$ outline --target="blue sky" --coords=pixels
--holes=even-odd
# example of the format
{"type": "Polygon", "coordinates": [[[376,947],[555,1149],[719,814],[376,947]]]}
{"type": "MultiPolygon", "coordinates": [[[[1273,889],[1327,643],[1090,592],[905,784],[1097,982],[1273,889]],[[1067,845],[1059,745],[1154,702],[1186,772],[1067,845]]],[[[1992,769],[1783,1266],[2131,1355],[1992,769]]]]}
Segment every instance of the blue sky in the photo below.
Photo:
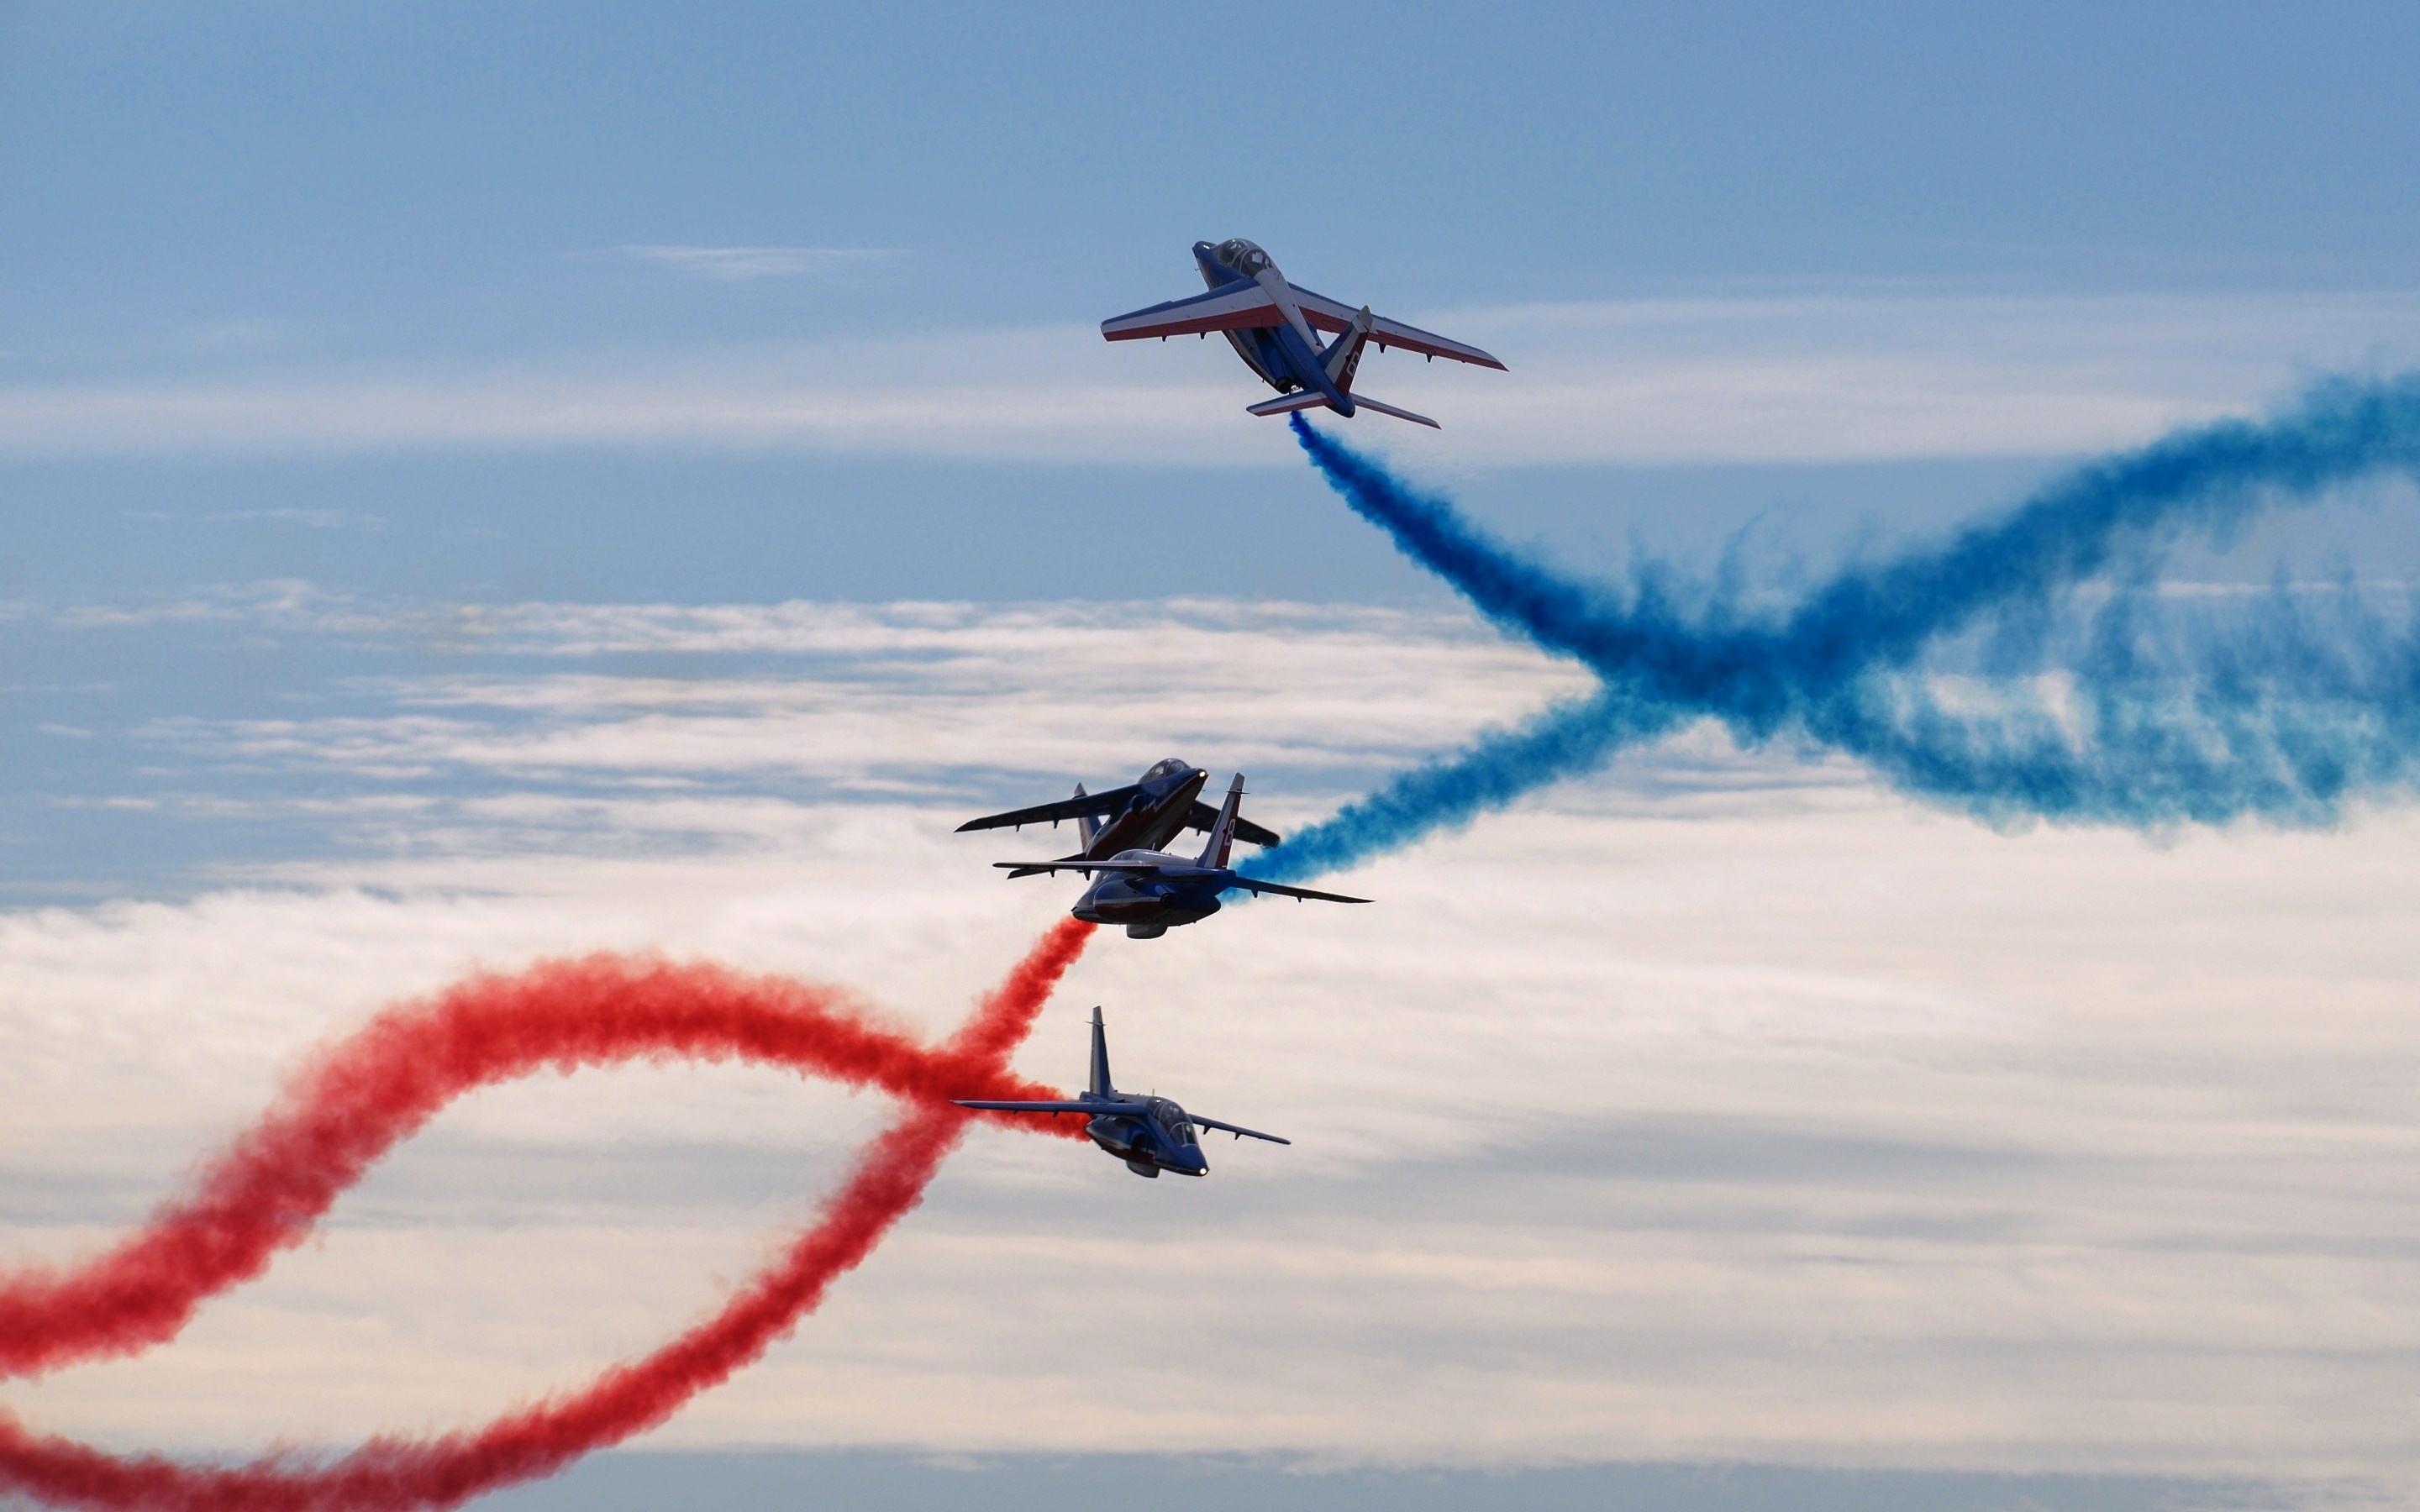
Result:
{"type": "MultiPolygon", "coordinates": [[[[937,1028],[1069,899],[950,830],[970,812],[1129,777],[1170,751],[1253,774],[1255,812],[1291,828],[1423,756],[1587,686],[1575,669],[1498,639],[1336,502],[1216,345],[1105,346],[1095,321],[1188,290],[1194,239],[1251,236],[1303,284],[1490,347],[1508,375],[1373,357],[1360,387],[1443,419],[1436,436],[1362,417],[1347,432],[1511,538],[1582,572],[1736,562],[1759,593],[2006,505],[2080,457],[2272,403],[2319,374],[2420,366],[2420,12],[2410,7],[1762,5],[1712,8],[0,5],[0,1249],[68,1255],[140,1215],[324,1033],[468,968],[591,948],[656,949],[848,981],[937,1028]]],[[[774,1498],[1058,1497],[1087,1485],[1445,1505],[1487,1488],[1683,1506],[2384,1504],[2410,1470],[2409,1044],[2412,815],[2382,805],[2327,833],[1990,831],[1882,791],[1849,763],[1733,748],[1700,729],[1354,875],[1372,910],[1249,909],[1156,942],[1103,941],[1018,1064],[1063,1077],[1088,1005],[1108,1002],[1126,1063],[1297,1145],[1173,1195],[1037,1141],[972,1143],[910,1225],[776,1356],[632,1452],[520,1496],[774,1498]],[[1200,1371],[1182,1412],[1131,1415],[1173,1358],[1200,1371]]],[[[677,1325],[808,1204],[878,1110],[822,1089],[700,1071],[509,1090],[461,1110],[338,1211],[332,1234],[160,1354],[8,1392],[29,1419],[120,1445],[225,1450],[465,1419],[575,1376],[677,1325]]],[[[2408,589],[2420,549],[2412,488],[2391,482],[2166,565],[2180,591],[2345,574],[2408,589]]]]}
{"type": "MultiPolygon", "coordinates": [[[[163,553],[202,578],[349,576],[428,591],[768,595],[764,557],[721,543],[783,537],[783,498],[839,541],[847,574],[802,570],[813,595],[1126,596],[1115,559],[1080,522],[1117,512],[1149,532],[1211,508],[1255,549],[1204,544],[1195,591],[1299,595],[1311,560],[1332,597],[1419,593],[1381,554],[1345,550],[1273,426],[1236,438],[1200,409],[1249,400],[1246,375],[1215,351],[1099,351],[1081,327],[1189,286],[1192,239],[1251,233],[1304,282],[1502,346],[1514,380],[1373,363],[1371,379],[1465,407],[1442,444],[1481,470],[1669,460],[1867,463],[2073,454],[2183,416],[2271,397],[2307,371],[2408,351],[2413,332],[2415,111],[2398,72],[2415,24],[2399,7],[2341,8],[2312,28],[2260,7],[2038,8],[1997,21],[1914,7],[1753,7],[1701,13],[1328,8],[1208,19],[1112,7],[985,13],[800,7],[13,7],[2,19],[0,467],[29,527],[0,551],[0,583],[158,585],[163,553]],[[1897,386],[1933,403],[1876,432],[1826,412],[1779,424],[1719,379],[1674,388],[1670,363],[1720,359],[1897,386]],[[509,544],[519,521],[587,517],[645,540],[673,513],[698,520],[713,549],[634,548],[678,572],[550,570],[509,544]],[[939,391],[929,423],[851,431],[735,414],[734,391],[839,399],[939,391]],[[346,563],[305,526],[366,517],[387,536],[346,563]],[[501,532],[503,566],[457,549],[469,515],[501,532]],[[996,462],[981,484],[934,465],[933,450],[996,462]],[[1218,476],[1218,462],[1281,467],[1247,484],[1218,476]],[[1540,392],[1594,385],[1581,408],[1540,403],[1540,392]],[[161,532],[159,516],[209,517],[217,529],[161,532]],[[678,254],[772,248],[752,262],[678,254]]],[[[1703,553],[1790,484],[1745,503],[1634,508],[1620,471],[1545,511],[1527,488],[1497,490],[1513,523],[1584,543],[1611,510],[1668,546],[1703,553]]],[[[1938,499],[1933,519],[2001,498],[2007,470],[1946,481],[1935,467],[1912,483],[1867,475],[1807,482],[1819,494],[1938,499]]]]}
{"type": "Polygon", "coordinates": [[[2420,37],[2404,7],[2341,6],[2317,26],[2263,6],[2042,6],[1993,18],[1921,6],[1737,6],[1706,12],[1595,8],[1329,7],[1202,16],[1105,5],[982,12],[962,8],[159,6],[139,12],[23,4],[9,8],[6,153],[11,323],[67,368],[143,361],[126,347],[219,323],[292,324],[311,349],[350,355],[829,329],[833,321],[922,328],[1096,316],[1103,300],[1181,269],[1191,238],[1243,226],[1302,269],[1348,270],[1403,303],[1528,302],[1747,279],[2003,279],[2055,287],[2408,285],[2415,265],[2413,110],[2399,68],[2420,37]],[[907,255],[847,291],[772,280],[736,299],[580,255],[660,245],[845,247],[907,255]]]}

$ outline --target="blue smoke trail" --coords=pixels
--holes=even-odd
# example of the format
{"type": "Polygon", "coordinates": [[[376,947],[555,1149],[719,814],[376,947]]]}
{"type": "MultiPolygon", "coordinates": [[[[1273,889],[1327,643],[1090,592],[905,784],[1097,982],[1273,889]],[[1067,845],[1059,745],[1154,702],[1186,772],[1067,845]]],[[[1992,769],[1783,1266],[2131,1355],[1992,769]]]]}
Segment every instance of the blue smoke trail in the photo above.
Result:
{"type": "Polygon", "coordinates": [[[1649,703],[1609,686],[1590,697],[1556,703],[1512,731],[1489,731],[1453,756],[1425,762],[1260,856],[1241,871],[1264,881],[1293,882],[1348,868],[1370,856],[1411,843],[1437,829],[1457,827],[1556,780],[1594,770],[1625,746],[1644,743],[1677,727],[1683,717],[1678,711],[1649,703]]]}
{"type": "Polygon", "coordinates": [[[1333,487],[1412,560],[1441,576],[1497,626],[1591,668],[1603,690],[1412,770],[1262,857],[1254,872],[1277,881],[1336,869],[1469,819],[1698,719],[1718,720],[1743,748],[1784,742],[1849,753],[1895,788],[2007,827],[2040,820],[2153,828],[2255,816],[2273,824],[2332,824],[2347,798],[2420,786],[2420,641],[2366,613],[2348,582],[2333,594],[2334,622],[2319,623],[2281,582],[2248,636],[2202,625],[2171,635],[2152,565],[2183,538],[2220,540],[2268,512],[2316,503],[2332,489],[2373,474],[2420,475],[2420,377],[2324,382],[2270,419],[2203,425],[2076,470],[2001,517],[1887,561],[1847,568],[1782,614],[1752,612],[1725,594],[1678,594],[1670,571],[1645,566],[1625,588],[1574,580],[1489,537],[1455,510],[1293,417],[1296,438],[1333,487]],[[2061,646],[2044,629],[2061,597],[2102,579],[2113,587],[2080,645],[2061,646]],[[1946,698],[1937,673],[1961,640],[1983,640],[1991,673],[1946,698]]]}

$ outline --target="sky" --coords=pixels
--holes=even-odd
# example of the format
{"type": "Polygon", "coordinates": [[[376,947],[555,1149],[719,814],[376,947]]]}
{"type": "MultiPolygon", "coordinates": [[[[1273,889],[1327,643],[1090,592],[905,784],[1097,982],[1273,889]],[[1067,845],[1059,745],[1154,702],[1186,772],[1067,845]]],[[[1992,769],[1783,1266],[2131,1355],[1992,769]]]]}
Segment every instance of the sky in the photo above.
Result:
{"type": "MultiPolygon", "coordinates": [[[[599,949],[656,950],[843,983],[937,1034],[1074,898],[1067,879],[1002,882],[967,816],[1125,779],[1164,754],[1251,775],[1251,813],[1290,832],[1435,753],[1592,686],[1585,670],[1499,633],[1337,500],[1220,345],[1101,343],[1097,320],[1188,291],[1192,240],[1250,236],[1303,285],[1490,348],[1507,374],[1375,355],[1358,386],[1446,425],[1333,428],[1519,547],[1580,576],[1730,574],[1756,603],[2006,508],[2092,455],[2282,403],[2317,378],[2420,367],[2420,17],[2404,6],[2202,6],[1242,8],[0,4],[0,1255],[65,1258],[138,1222],[324,1038],[471,971],[599,949]]],[[[1372,908],[1252,904],[1156,941],[1097,940],[1016,1063],[1073,1085],[1094,1001],[1133,1076],[1294,1146],[1214,1146],[1208,1180],[1144,1185],[1093,1151],[978,1129],[899,1232],[761,1364],[636,1443],[496,1505],[1036,1504],[1092,1489],[1186,1504],[2129,1507],[2408,1505],[2413,1380],[2412,809],[2376,797],[2322,828],[1989,826],[1900,794],[1852,760],[1692,728],[1336,880],[1372,908]]],[[[0,1386],[0,1407],[114,1447],[222,1456],[470,1424],[642,1349],[693,1318],[828,1190],[888,1105],[768,1072],[675,1066],[519,1084],[458,1105],[337,1206],[326,1231],[156,1352],[0,1386]]],[[[2409,609],[2420,497],[2387,482],[2164,561],[2174,595],[2354,578],[2409,609]]]]}

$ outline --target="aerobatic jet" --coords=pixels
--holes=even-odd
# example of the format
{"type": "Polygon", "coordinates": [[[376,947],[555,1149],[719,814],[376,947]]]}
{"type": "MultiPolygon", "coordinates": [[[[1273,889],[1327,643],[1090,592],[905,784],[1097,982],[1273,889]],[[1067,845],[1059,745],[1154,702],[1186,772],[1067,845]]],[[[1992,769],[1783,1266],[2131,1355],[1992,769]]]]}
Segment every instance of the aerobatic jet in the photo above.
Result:
{"type": "Polygon", "coordinates": [[[1366,346],[1393,347],[1503,371],[1504,363],[1481,349],[1373,315],[1367,305],[1356,309],[1288,282],[1264,250],[1247,239],[1232,239],[1217,244],[1196,242],[1192,252],[1209,292],[1141,309],[1103,322],[1102,332],[1109,342],[1221,332],[1249,367],[1280,395],[1248,407],[1249,414],[1267,416],[1322,406],[1348,417],[1364,408],[1436,429],[1435,420],[1352,393],[1356,374],[1366,346]],[[1319,331],[1337,332],[1334,340],[1323,343],[1319,331]]]}
{"type": "MultiPolygon", "coordinates": [[[[1186,827],[1207,832],[1217,823],[1218,811],[1197,797],[1209,773],[1173,756],[1153,764],[1134,784],[1088,795],[1079,782],[1072,798],[970,820],[957,827],[960,833],[1048,822],[1076,821],[1084,849],[1066,859],[1107,858],[1131,849],[1159,851],[1186,827]]],[[[1280,842],[1277,834],[1238,815],[1233,838],[1267,848],[1280,842]]]]}
{"type": "Polygon", "coordinates": [[[1081,1114],[1087,1116],[1086,1133],[1103,1149],[1122,1161],[1137,1175],[1156,1180],[1163,1169],[1199,1178],[1208,1169],[1194,1130],[1206,1127],[1280,1144],[1291,1144],[1287,1139],[1190,1114],[1170,1099],[1118,1092],[1112,1087],[1100,1009],[1093,1012],[1090,1086],[1078,1099],[1062,1102],[958,1101],[957,1105],[982,1110],[1081,1114]]]}
{"type": "Polygon", "coordinates": [[[1202,854],[1193,859],[1151,849],[1127,849],[1107,857],[1078,856],[1048,860],[994,863],[1013,877],[1069,871],[1096,877],[1071,911],[1076,918],[1095,924],[1123,924],[1131,938],[1155,938],[1171,927],[1193,923],[1220,910],[1219,893],[1233,888],[1304,899],[1360,904],[1368,900],[1281,885],[1240,875],[1227,865],[1237,834],[1244,777],[1237,773],[1202,854]]]}

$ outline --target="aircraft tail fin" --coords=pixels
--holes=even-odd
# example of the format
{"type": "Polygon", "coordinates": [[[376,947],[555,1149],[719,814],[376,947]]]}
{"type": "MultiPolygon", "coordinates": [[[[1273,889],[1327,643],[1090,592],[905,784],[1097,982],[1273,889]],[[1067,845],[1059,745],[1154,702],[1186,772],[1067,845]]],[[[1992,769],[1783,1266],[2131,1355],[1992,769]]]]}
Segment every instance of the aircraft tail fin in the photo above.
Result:
{"type": "Polygon", "coordinates": [[[1100,1010],[1097,1005],[1093,1012],[1089,1090],[1096,1094],[1109,1095],[1114,1092],[1106,1044],[1105,1029],[1100,1010]]]}
{"type": "Polygon", "coordinates": [[[1322,355],[1323,368],[1339,392],[1349,394],[1373,319],[1372,312],[1365,304],[1357,314],[1351,327],[1336,338],[1322,355]]]}
{"type": "Polygon", "coordinates": [[[1244,788],[1244,775],[1236,772],[1217,820],[1211,828],[1208,840],[1197,864],[1202,867],[1223,869],[1229,866],[1244,788]]]}
{"type": "MultiPolygon", "coordinates": [[[[1082,853],[1088,854],[1100,827],[1097,817],[1090,814],[1078,815],[1076,821],[1082,844],[1082,853]]],[[[1074,788],[1074,797],[1079,799],[1086,796],[1084,787],[1079,781],[1074,788]]]]}

